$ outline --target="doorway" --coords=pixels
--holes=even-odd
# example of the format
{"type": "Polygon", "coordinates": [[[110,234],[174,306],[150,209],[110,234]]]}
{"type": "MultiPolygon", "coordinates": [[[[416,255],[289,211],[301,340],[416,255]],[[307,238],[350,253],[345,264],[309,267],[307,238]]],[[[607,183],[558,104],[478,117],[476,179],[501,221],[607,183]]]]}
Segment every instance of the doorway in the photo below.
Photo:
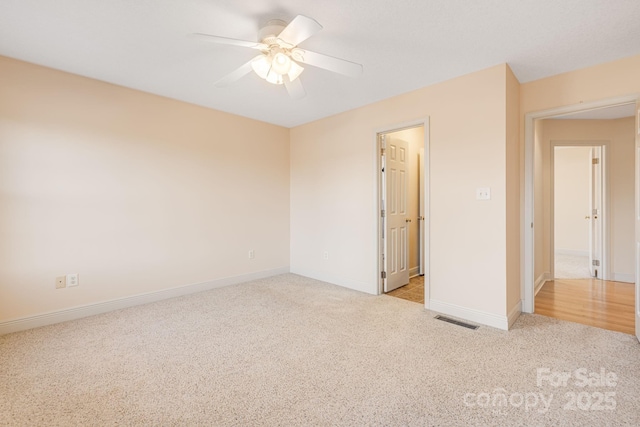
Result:
{"type": "Polygon", "coordinates": [[[552,141],[550,143],[550,160],[551,194],[549,199],[551,203],[550,252],[553,257],[551,265],[551,276],[555,279],[608,279],[608,234],[608,189],[606,176],[607,170],[607,141],[552,141]]]}
{"type": "MultiPolygon", "coordinates": [[[[628,333],[638,332],[637,319],[640,312],[637,301],[638,240],[638,178],[640,149],[638,145],[637,98],[631,97],[528,114],[525,118],[525,224],[531,225],[525,229],[523,310],[628,333]],[[566,236],[560,236],[552,230],[568,226],[560,224],[553,212],[558,199],[553,195],[555,166],[543,160],[549,157],[558,159],[558,153],[575,155],[581,145],[584,149],[580,155],[582,183],[580,202],[573,199],[573,225],[579,231],[580,243],[567,243],[566,236]],[[563,278],[556,265],[558,256],[563,251],[587,259],[586,269],[581,264],[582,278],[563,278]],[[603,137],[601,126],[616,127],[624,127],[624,137],[614,133],[611,141],[594,141],[603,137]],[[552,123],[554,131],[548,131],[547,125],[552,123]]],[[[576,199],[577,194],[571,194],[569,198],[576,199]]]]}
{"type": "Polygon", "coordinates": [[[376,212],[377,217],[379,292],[421,303],[428,307],[428,243],[429,237],[428,202],[428,119],[380,130],[376,134],[376,169],[378,186],[377,191],[378,208],[376,212]]]}

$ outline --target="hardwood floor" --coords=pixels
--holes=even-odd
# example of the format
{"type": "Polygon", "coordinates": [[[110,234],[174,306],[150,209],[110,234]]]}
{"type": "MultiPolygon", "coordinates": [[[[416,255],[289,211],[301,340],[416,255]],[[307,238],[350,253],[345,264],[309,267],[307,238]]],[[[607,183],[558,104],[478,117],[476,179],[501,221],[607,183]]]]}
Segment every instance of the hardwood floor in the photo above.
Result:
{"type": "Polygon", "coordinates": [[[630,283],[605,281],[590,279],[558,279],[545,283],[535,298],[535,313],[555,318],[635,335],[635,317],[634,313],[635,293],[635,285],[630,283]]]}

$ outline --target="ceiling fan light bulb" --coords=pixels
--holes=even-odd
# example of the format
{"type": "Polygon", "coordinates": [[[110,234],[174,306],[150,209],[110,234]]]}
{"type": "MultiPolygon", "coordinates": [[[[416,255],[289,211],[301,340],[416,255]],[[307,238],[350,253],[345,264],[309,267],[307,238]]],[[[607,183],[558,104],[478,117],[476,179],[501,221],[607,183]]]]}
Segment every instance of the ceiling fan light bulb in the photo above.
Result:
{"type": "Polygon", "coordinates": [[[280,75],[283,75],[288,73],[291,67],[292,62],[290,58],[285,53],[279,52],[274,55],[271,65],[274,71],[280,75]]]}

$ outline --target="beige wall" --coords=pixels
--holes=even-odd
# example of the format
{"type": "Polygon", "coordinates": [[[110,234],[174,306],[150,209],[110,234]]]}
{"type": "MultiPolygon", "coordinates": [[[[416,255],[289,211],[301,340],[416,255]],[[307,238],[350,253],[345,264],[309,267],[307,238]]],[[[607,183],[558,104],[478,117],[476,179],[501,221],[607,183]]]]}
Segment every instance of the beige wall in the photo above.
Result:
{"type": "Polygon", "coordinates": [[[592,154],[590,147],[555,147],[553,156],[554,172],[553,176],[554,186],[554,221],[554,243],[555,253],[561,252],[587,256],[589,252],[589,235],[590,221],[585,220],[585,216],[590,216],[590,176],[592,154]]]}
{"type": "Polygon", "coordinates": [[[369,292],[376,293],[375,131],[429,115],[431,119],[431,183],[431,230],[431,296],[435,302],[502,320],[506,315],[507,283],[517,270],[507,268],[507,246],[518,240],[507,236],[507,198],[514,195],[507,182],[507,160],[517,152],[507,146],[507,109],[512,109],[517,82],[505,64],[290,130],[3,58],[0,64],[2,74],[1,131],[2,270],[2,320],[60,310],[199,282],[288,267],[290,249],[294,271],[369,292]],[[55,291],[53,278],[66,273],[80,273],[81,287],[55,291]],[[477,187],[492,187],[491,201],[476,201],[477,187]],[[247,260],[247,250],[256,250],[256,260],[247,260]],[[323,251],[330,252],[329,260],[322,260],[323,251]]]}
{"type": "MultiPolygon", "coordinates": [[[[426,116],[430,116],[431,240],[431,298],[445,307],[502,318],[519,297],[515,279],[520,265],[513,258],[525,227],[516,230],[514,197],[520,197],[522,211],[524,144],[522,117],[531,112],[640,92],[640,56],[626,59],[519,85],[507,65],[500,65],[289,130],[6,59],[0,59],[0,215],[0,320],[8,319],[244,273],[286,267],[290,258],[293,271],[368,292],[376,292],[375,132],[426,116]],[[80,272],[81,287],[54,292],[53,277],[69,272],[80,272]],[[475,188],[492,187],[492,201],[475,201],[475,188]],[[520,148],[509,142],[520,127],[520,148]],[[247,261],[246,250],[256,250],[256,261],[247,261]],[[514,174],[519,174],[520,189],[514,187],[514,174]],[[322,260],[323,250],[330,252],[330,260],[322,260]],[[519,124],[513,117],[519,102],[519,124]],[[519,166],[512,161],[519,154],[519,166]]],[[[543,145],[535,156],[545,156],[543,145]]]]}
{"type": "MultiPolygon", "coordinates": [[[[506,161],[514,153],[506,149],[507,65],[501,65],[291,129],[291,267],[294,272],[372,293],[377,292],[375,133],[418,118],[430,117],[430,242],[430,282],[431,298],[453,310],[458,308],[506,318],[507,260],[507,202],[506,161]],[[476,201],[475,192],[477,187],[491,187],[491,201],[476,201]],[[334,255],[327,261],[322,258],[323,250],[334,255]]],[[[517,86],[512,80],[509,87],[517,86]]]]}
{"type": "MultiPolygon", "coordinates": [[[[634,227],[634,158],[635,136],[635,117],[612,120],[543,120],[542,142],[543,150],[543,190],[544,198],[543,207],[544,259],[552,259],[550,238],[551,232],[551,195],[550,165],[551,141],[605,141],[609,143],[608,162],[609,167],[610,227],[610,279],[629,280],[635,273],[633,256],[634,250],[633,235],[634,227]]],[[[568,249],[561,246],[561,242],[555,242],[556,249],[568,249]]],[[[550,264],[547,265],[545,272],[550,272],[550,264]]]]}
{"type": "Polygon", "coordinates": [[[0,232],[0,321],[39,314],[190,284],[289,267],[289,130],[287,129],[0,57],[0,232]],[[80,287],[54,290],[55,277],[68,273],[80,273],[80,287]],[[249,249],[255,250],[255,260],[248,260],[249,249]]]}
{"type": "MultiPolygon", "coordinates": [[[[566,73],[520,85],[520,102],[521,122],[527,114],[567,106],[578,105],[582,103],[600,101],[622,96],[634,95],[640,93],[640,55],[620,60],[566,73]]],[[[539,277],[544,271],[550,271],[549,257],[540,257],[540,249],[539,240],[547,238],[549,233],[540,232],[539,224],[539,204],[536,202],[534,235],[535,245],[535,278],[539,277]],[[544,265],[539,262],[541,258],[544,265]]],[[[520,140],[522,149],[521,156],[522,174],[524,174],[524,125],[522,126],[520,140]]],[[[524,175],[521,176],[521,191],[524,195],[524,175]]],[[[537,160],[540,153],[536,150],[535,155],[537,160]]],[[[524,200],[520,208],[524,211],[524,200]]],[[[536,200],[540,194],[536,191],[536,200]]],[[[536,186],[539,178],[535,178],[536,186]]]]}
{"type": "MultiPolygon", "coordinates": [[[[528,113],[551,109],[563,106],[576,105],[587,102],[597,101],[620,96],[625,96],[640,93],[640,55],[632,57],[566,73],[526,83],[521,85],[520,100],[521,112],[523,116],[528,113]]],[[[522,144],[524,140],[521,134],[522,144]]]]}
{"type": "Polygon", "coordinates": [[[408,207],[410,223],[409,224],[409,267],[412,275],[417,274],[419,265],[419,223],[418,219],[420,210],[419,209],[419,156],[420,148],[424,147],[424,127],[415,127],[408,129],[388,134],[391,139],[398,139],[407,142],[408,148],[408,181],[408,207]]]}

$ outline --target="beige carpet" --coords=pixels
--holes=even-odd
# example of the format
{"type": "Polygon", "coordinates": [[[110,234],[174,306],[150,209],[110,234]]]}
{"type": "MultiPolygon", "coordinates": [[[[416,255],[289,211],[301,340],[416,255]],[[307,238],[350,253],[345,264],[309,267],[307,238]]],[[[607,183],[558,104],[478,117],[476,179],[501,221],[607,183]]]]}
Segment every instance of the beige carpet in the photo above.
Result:
{"type": "Polygon", "coordinates": [[[91,425],[196,425],[219,426],[287,425],[476,426],[501,425],[595,426],[640,425],[640,346],[635,337],[535,315],[522,315],[510,333],[486,327],[473,331],[437,320],[419,304],[387,296],[375,297],[293,275],[285,275],[0,337],[0,425],[22,426],[91,425]],[[579,388],[581,374],[593,374],[592,385],[579,388]],[[559,380],[566,371],[570,376],[565,387],[560,380],[554,388],[548,379],[559,380]],[[545,369],[540,387],[537,383],[537,369],[545,369]],[[602,369],[609,382],[597,379],[602,369]]]}

